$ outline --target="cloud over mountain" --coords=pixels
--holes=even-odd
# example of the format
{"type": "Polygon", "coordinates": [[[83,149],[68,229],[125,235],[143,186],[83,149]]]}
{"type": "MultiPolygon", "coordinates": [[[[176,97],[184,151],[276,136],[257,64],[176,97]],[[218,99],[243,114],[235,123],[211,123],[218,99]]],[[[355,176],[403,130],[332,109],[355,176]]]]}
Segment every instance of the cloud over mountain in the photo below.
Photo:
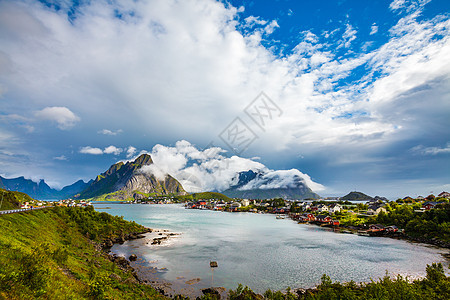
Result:
{"type": "Polygon", "coordinates": [[[152,165],[144,166],[140,171],[150,173],[162,180],[168,173],[180,182],[186,190],[191,192],[206,191],[223,191],[229,188],[237,178],[238,173],[251,170],[264,173],[264,180],[255,180],[249,183],[250,184],[242,189],[255,189],[290,188],[295,186],[296,181],[299,177],[308,187],[315,191],[320,191],[324,189],[322,185],[311,180],[309,176],[296,169],[286,170],[271,170],[261,163],[251,159],[240,157],[235,155],[228,157],[225,155],[226,151],[219,147],[211,147],[201,150],[185,140],[181,140],[176,143],[174,147],[169,147],[161,145],[155,145],[150,153],[154,163],[152,165]],[[267,179],[270,179],[270,184],[267,184],[267,179]]]}

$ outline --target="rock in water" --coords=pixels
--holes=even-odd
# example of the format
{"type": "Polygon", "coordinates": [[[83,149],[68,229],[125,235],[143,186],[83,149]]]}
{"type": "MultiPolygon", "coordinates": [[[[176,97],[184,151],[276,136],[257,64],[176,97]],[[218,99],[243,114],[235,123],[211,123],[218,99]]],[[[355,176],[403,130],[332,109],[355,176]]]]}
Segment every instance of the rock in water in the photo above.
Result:
{"type": "Polygon", "coordinates": [[[137,256],[135,254],[131,254],[129,257],[129,260],[132,261],[136,261],[137,260],[137,256]]]}

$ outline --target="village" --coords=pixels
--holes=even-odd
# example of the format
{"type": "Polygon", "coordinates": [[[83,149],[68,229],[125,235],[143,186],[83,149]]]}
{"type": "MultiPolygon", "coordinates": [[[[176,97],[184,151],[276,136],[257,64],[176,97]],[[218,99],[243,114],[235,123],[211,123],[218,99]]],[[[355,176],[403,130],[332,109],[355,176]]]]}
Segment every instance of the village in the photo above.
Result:
{"type": "Polygon", "coordinates": [[[88,201],[82,200],[64,199],[66,200],[50,201],[42,201],[38,200],[30,201],[26,201],[21,203],[20,206],[21,209],[26,209],[40,207],[51,206],[55,206],[76,207],[83,207],[92,205],[92,202],[88,201]]]}
{"type": "Polygon", "coordinates": [[[430,195],[426,197],[420,196],[416,198],[406,197],[392,201],[382,197],[376,197],[367,201],[350,201],[335,199],[333,201],[321,199],[304,201],[286,200],[280,198],[267,200],[249,199],[236,199],[232,202],[214,199],[201,199],[195,202],[189,202],[185,203],[185,209],[197,209],[230,212],[246,212],[264,214],[275,214],[277,219],[282,219],[289,218],[301,224],[311,224],[323,227],[329,227],[338,232],[371,236],[399,234],[403,233],[404,229],[399,228],[395,225],[386,226],[376,223],[372,223],[379,214],[387,214],[395,207],[401,205],[411,207],[415,213],[422,213],[433,209],[440,204],[448,203],[450,198],[450,193],[446,192],[442,192],[438,196],[430,195]]]}

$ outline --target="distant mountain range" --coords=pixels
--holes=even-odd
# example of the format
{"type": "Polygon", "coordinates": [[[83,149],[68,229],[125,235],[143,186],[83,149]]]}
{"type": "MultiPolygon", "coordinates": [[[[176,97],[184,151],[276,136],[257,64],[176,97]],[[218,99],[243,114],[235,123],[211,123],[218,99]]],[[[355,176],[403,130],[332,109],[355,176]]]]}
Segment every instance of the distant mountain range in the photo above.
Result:
{"type": "Polygon", "coordinates": [[[29,179],[25,179],[23,176],[17,178],[7,179],[0,176],[0,188],[6,189],[12,191],[17,191],[22,192],[27,194],[32,198],[41,200],[44,199],[64,199],[72,196],[79,193],[83,190],[93,182],[92,180],[87,183],[82,180],[80,180],[60,190],[53,189],[46,184],[44,180],[41,180],[37,183],[29,179]]]}
{"type": "MultiPolygon", "coordinates": [[[[142,154],[133,161],[115,163],[107,170],[88,182],[80,180],[60,190],[50,188],[43,179],[37,183],[23,177],[8,179],[0,177],[0,187],[14,191],[24,192],[36,199],[61,199],[72,198],[83,199],[94,198],[108,200],[123,200],[133,198],[137,199],[146,197],[150,195],[184,195],[188,194],[177,180],[170,175],[166,175],[163,179],[155,177],[151,172],[145,172],[145,167],[153,164],[150,154],[142,154]]],[[[226,196],[234,198],[265,199],[275,198],[296,199],[317,199],[321,197],[312,191],[299,175],[280,175],[279,171],[269,174],[263,171],[248,171],[237,173],[231,186],[226,190],[222,192],[226,196]]]]}
{"type": "Polygon", "coordinates": [[[312,191],[304,182],[302,178],[296,175],[292,178],[292,182],[289,184],[284,186],[276,187],[276,182],[280,178],[264,176],[266,175],[263,171],[255,172],[251,170],[239,173],[234,181],[237,182],[228,189],[222,192],[226,196],[234,198],[263,199],[277,198],[292,199],[299,199],[299,200],[311,198],[316,199],[320,198],[320,196],[312,191]]]}

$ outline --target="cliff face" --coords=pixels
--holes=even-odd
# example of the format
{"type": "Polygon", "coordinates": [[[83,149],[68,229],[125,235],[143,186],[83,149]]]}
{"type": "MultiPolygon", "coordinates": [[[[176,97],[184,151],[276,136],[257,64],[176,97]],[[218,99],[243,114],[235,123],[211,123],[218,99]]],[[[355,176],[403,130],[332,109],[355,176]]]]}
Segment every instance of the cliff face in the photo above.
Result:
{"type": "Polygon", "coordinates": [[[114,164],[105,172],[97,176],[95,180],[88,188],[81,192],[79,198],[91,198],[114,192],[121,191],[116,197],[108,195],[108,199],[125,199],[133,196],[135,192],[146,193],[154,193],[158,195],[166,195],[170,194],[183,195],[186,193],[180,183],[168,174],[164,180],[158,180],[154,175],[139,171],[144,166],[154,164],[149,154],[143,154],[133,161],[125,163],[121,162],[114,164]]]}

